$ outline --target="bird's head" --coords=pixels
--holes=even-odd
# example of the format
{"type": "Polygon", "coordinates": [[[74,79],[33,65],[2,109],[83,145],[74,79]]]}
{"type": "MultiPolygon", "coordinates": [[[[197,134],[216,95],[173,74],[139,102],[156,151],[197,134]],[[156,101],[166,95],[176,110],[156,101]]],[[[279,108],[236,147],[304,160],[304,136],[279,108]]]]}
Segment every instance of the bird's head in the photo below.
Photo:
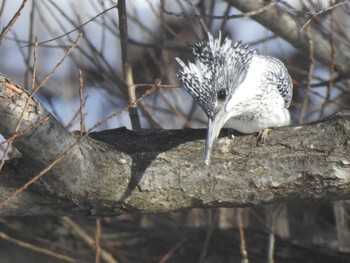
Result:
{"type": "Polygon", "coordinates": [[[222,128],[229,118],[235,114],[231,111],[232,107],[232,99],[236,90],[243,81],[252,58],[256,52],[255,50],[248,50],[248,45],[242,45],[241,42],[232,43],[227,37],[221,45],[221,33],[216,40],[208,32],[208,41],[201,41],[193,45],[192,49],[195,60],[195,64],[190,62],[186,65],[181,59],[175,58],[181,67],[178,75],[182,83],[192,97],[202,108],[208,117],[208,126],[205,155],[205,161],[207,165],[210,163],[210,157],[213,146],[222,128]]]}

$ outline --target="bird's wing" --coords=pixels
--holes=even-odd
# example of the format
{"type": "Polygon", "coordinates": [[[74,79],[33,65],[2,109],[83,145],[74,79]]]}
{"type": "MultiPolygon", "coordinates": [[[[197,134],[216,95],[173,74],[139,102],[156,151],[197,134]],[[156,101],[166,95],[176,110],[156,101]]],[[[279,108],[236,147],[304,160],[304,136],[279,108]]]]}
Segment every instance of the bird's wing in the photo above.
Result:
{"type": "Polygon", "coordinates": [[[293,89],[292,80],[284,64],[279,60],[275,58],[271,57],[265,57],[265,59],[269,60],[269,67],[272,69],[269,71],[271,75],[270,77],[272,82],[273,82],[282,98],[283,98],[285,104],[285,108],[289,108],[290,104],[291,104],[293,89]]]}

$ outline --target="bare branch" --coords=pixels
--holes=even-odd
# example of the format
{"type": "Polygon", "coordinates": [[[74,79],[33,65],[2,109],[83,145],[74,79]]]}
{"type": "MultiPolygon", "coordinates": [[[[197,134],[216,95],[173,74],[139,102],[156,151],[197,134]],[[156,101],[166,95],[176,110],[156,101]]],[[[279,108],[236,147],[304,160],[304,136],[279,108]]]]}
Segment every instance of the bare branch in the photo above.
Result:
{"type": "MultiPolygon", "coordinates": [[[[68,35],[83,28],[84,26],[93,21],[100,16],[103,15],[111,10],[116,8],[117,6],[115,5],[101,12],[92,18],[85,22],[73,29],[63,34],[48,40],[38,43],[38,45],[42,45],[59,39],[68,35]]],[[[54,2],[50,2],[53,4],[54,4],[54,2]]],[[[33,44],[28,44],[31,45],[33,44]]],[[[58,10],[60,10],[59,8],[58,10]]]]}
{"type": "Polygon", "coordinates": [[[3,28],[0,34],[0,45],[7,34],[11,29],[19,17],[23,9],[24,8],[27,1],[28,0],[23,0],[20,7],[18,9],[7,25],[4,27],[3,28]]]}
{"type": "MultiPolygon", "coordinates": [[[[350,135],[350,112],[343,112],[328,118],[321,122],[308,125],[285,128],[273,129],[264,147],[256,147],[256,135],[237,136],[233,141],[226,138],[220,139],[213,157],[212,165],[208,167],[204,165],[203,153],[205,130],[140,130],[130,131],[123,128],[84,135],[75,148],[71,151],[55,166],[46,170],[46,175],[25,191],[0,208],[0,215],[88,215],[101,216],[140,212],[162,212],[194,207],[249,206],[281,201],[310,200],[327,200],[346,199],[350,197],[350,148],[348,147],[350,135]]],[[[24,154],[21,159],[6,161],[0,176],[0,200],[6,199],[13,191],[40,173],[42,165],[58,159],[58,154],[78,141],[51,117],[49,119],[12,142],[24,154]]],[[[3,78],[0,87],[0,118],[6,117],[8,121],[0,124],[0,133],[8,137],[18,121],[19,115],[13,114],[13,110],[17,108],[23,109],[26,98],[23,90],[14,84],[3,78]]],[[[37,101],[32,100],[29,105],[20,129],[24,131],[26,126],[48,114],[37,101]]]]}
{"type": "Polygon", "coordinates": [[[209,17],[211,19],[220,19],[224,20],[235,19],[254,16],[261,13],[265,12],[268,9],[277,4],[280,0],[271,1],[271,2],[265,5],[258,9],[250,11],[247,12],[242,14],[228,15],[213,15],[201,14],[197,13],[194,15],[190,15],[186,14],[183,12],[174,12],[166,10],[166,2],[165,0],[161,0],[161,6],[162,10],[165,14],[174,16],[178,17],[197,18],[209,17]]]}
{"type": "Polygon", "coordinates": [[[126,8],[126,4],[125,0],[118,0],[118,7],[119,25],[121,48],[123,68],[124,82],[128,92],[128,99],[131,106],[129,109],[129,115],[131,123],[133,129],[141,129],[141,124],[140,119],[137,108],[137,104],[135,103],[136,99],[136,90],[134,85],[133,78],[132,68],[129,57],[128,42],[127,14],[126,8]]]}
{"type": "Polygon", "coordinates": [[[312,18],[311,18],[302,26],[301,30],[305,30],[303,29],[314,19],[318,16],[322,14],[324,14],[336,8],[345,4],[348,4],[349,2],[349,0],[347,0],[339,3],[335,3],[329,7],[321,10],[312,16],[312,18]]]}
{"type": "MultiPolygon", "coordinates": [[[[312,26],[311,35],[310,39],[305,30],[301,30],[306,21],[299,17],[294,16],[285,9],[282,9],[280,6],[274,5],[260,14],[250,17],[264,26],[296,47],[302,50],[309,50],[309,39],[313,40],[314,46],[314,55],[316,59],[326,65],[330,65],[332,62],[332,44],[329,40],[329,36],[319,30],[319,28],[312,26]]],[[[334,44],[334,66],[337,71],[343,74],[347,74],[350,70],[350,64],[347,62],[350,61],[350,50],[346,43],[337,40],[334,44]]],[[[225,0],[231,5],[237,8],[243,12],[247,12],[260,9],[265,5],[265,1],[261,0],[225,0]]]]}
{"type": "Polygon", "coordinates": [[[78,262],[76,259],[69,257],[65,255],[59,254],[50,250],[36,246],[30,243],[25,242],[11,237],[2,232],[0,232],[0,238],[2,239],[13,243],[20,247],[22,247],[30,250],[36,252],[44,254],[53,258],[55,258],[65,262],[73,263],[77,263],[78,262]]]}
{"type": "MultiPolygon", "coordinates": [[[[82,228],[75,222],[71,219],[67,217],[63,217],[62,220],[62,222],[71,228],[74,234],[84,241],[84,243],[85,243],[93,249],[95,249],[95,242],[93,238],[82,228]]],[[[101,256],[101,258],[105,261],[103,262],[112,263],[117,263],[117,262],[110,253],[109,253],[105,250],[100,248],[101,256]]]]}

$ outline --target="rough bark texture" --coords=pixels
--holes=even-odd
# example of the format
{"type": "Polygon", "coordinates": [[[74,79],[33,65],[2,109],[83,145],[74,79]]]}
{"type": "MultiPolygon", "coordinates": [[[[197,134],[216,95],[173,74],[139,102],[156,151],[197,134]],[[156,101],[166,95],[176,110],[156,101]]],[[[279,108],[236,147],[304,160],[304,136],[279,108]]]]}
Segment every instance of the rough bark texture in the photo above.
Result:
{"type": "Polygon", "coordinates": [[[4,77],[0,77],[0,133],[8,138],[12,135],[23,111],[25,102],[29,100],[30,107],[24,111],[19,131],[24,131],[13,143],[23,155],[21,158],[7,161],[0,173],[0,202],[26,182],[41,171],[73,145],[64,158],[41,178],[0,209],[0,216],[43,215],[81,215],[98,216],[117,215],[125,213],[147,213],[162,212],[194,207],[247,206],[265,204],[278,201],[346,199],[350,197],[350,112],[341,112],[320,122],[302,126],[280,128],[272,130],[264,146],[256,147],[256,135],[236,136],[234,140],[222,137],[216,146],[212,156],[212,163],[209,167],[204,165],[204,148],[205,130],[145,130],[131,131],[124,128],[93,133],[82,139],[68,132],[35,100],[31,99],[25,91],[4,77]]]}

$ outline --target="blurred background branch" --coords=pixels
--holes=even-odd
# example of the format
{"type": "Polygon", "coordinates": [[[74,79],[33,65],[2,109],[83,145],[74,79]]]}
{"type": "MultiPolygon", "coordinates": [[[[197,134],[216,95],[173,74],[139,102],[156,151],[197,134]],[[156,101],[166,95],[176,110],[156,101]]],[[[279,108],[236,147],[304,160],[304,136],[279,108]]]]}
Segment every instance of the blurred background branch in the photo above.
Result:
{"type": "MultiPolygon", "coordinates": [[[[26,88],[30,94],[48,75],[72,43],[82,34],[79,43],[55,72],[35,94],[35,98],[70,132],[84,127],[86,131],[92,128],[97,132],[94,136],[107,138],[110,145],[121,140],[112,129],[123,126],[162,129],[205,128],[206,116],[186,92],[178,86],[176,57],[192,61],[189,45],[206,36],[206,30],[210,30],[216,37],[220,31],[234,41],[241,40],[265,55],[277,57],[285,63],[293,79],[294,91],[291,110],[292,120],[295,125],[317,121],[336,112],[350,109],[349,55],[350,1],[316,0],[297,0],[289,1],[193,0],[101,1],[97,0],[79,1],[68,0],[22,1],[4,1],[0,5],[1,29],[0,54],[1,58],[0,71],[13,81],[26,88]],[[143,98],[137,102],[137,118],[130,117],[129,105],[136,106],[134,98],[143,98]],[[127,29],[123,30],[121,20],[127,23],[127,29]],[[125,89],[126,84],[135,89],[125,89]]],[[[101,250],[111,254],[117,262],[210,262],[246,261],[257,262],[289,261],[328,262],[349,262],[349,204],[346,200],[310,203],[306,201],[252,207],[239,210],[235,208],[196,209],[152,215],[127,215],[101,219],[101,234],[94,236],[95,220],[85,219],[79,220],[86,233],[101,246],[101,250]]],[[[0,219],[0,230],[11,240],[27,241],[38,247],[52,250],[84,262],[103,260],[94,249],[63,223],[52,217],[0,219]]],[[[300,134],[307,126],[302,126],[301,130],[273,130],[276,146],[288,140],[295,144],[284,144],[285,148],[295,152],[298,146],[311,152],[317,143],[328,142],[349,136],[346,130],[337,131],[338,123],[318,126],[311,134],[300,134]],[[334,129],[334,133],[322,138],[324,129],[334,129]]],[[[7,188],[18,190],[17,179],[27,183],[29,178],[18,178],[18,161],[32,164],[16,145],[21,139],[19,135],[12,146],[3,138],[0,145],[5,163],[1,173],[9,173],[7,188]]],[[[26,206],[47,202],[36,210],[44,214],[54,210],[61,214],[76,206],[62,198],[57,206],[57,196],[46,195],[45,200],[29,191],[23,191],[18,200],[19,213],[26,215],[26,206]]],[[[63,262],[28,248],[24,249],[0,238],[0,257],[3,262],[13,262],[13,254],[27,262],[63,262]]],[[[173,150],[178,150],[178,161],[191,160],[190,165],[200,163],[205,131],[193,131],[192,137],[179,133],[190,140],[173,150]]],[[[165,178],[172,178],[168,164],[163,162],[166,172],[152,170],[154,162],[141,163],[141,156],[133,152],[134,169],[128,172],[135,176],[130,185],[131,193],[137,193],[141,174],[151,170],[165,178]]],[[[152,147],[166,147],[173,139],[169,130],[168,137],[161,137],[162,132],[152,134],[142,131],[137,138],[123,136],[127,149],[136,145],[143,150],[151,145],[140,139],[158,136],[152,147]]],[[[233,156],[239,156],[245,148],[249,152],[265,150],[251,145],[255,138],[249,135],[237,138],[227,145],[234,145],[233,156]]],[[[304,186],[303,194],[307,195],[310,188],[320,182],[314,170],[303,173],[304,186]]],[[[348,169],[348,157],[341,155],[328,160],[330,167],[336,167],[338,172],[348,169]]],[[[276,169],[280,175],[286,170],[278,167],[278,161],[259,165],[261,169],[276,169]]],[[[215,157],[219,161],[227,150],[224,138],[215,157]]],[[[347,149],[349,143],[345,140],[333,145],[332,150],[347,149]]],[[[100,153],[88,167],[98,168],[98,164],[104,155],[100,153]]],[[[208,173],[201,173],[202,166],[198,165],[193,174],[207,179],[208,173]]],[[[301,156],[287,166],[297,169],[297,164],[305,159],[301,156]]],[[[94,207],[86,205],[84,212],[88,215],[94,212],[94,207]]],[[[217,176],[228,168],[217,166],[215,171],[217,176]]],[[[270,155],[275,146],[267,145],[265,155],[270,155]]],[[[314,192],[322,199],[324,185],[314,192]]],[[[179,165],[174,173],[184,172],[187,168],[179,165]]],[[[313,159],[315,167],[323,167],[318,159],[313,159]]],[[[43,178],[54,184],[56,176],[43,178]]],[[[244,177],[246,173],[240,173],[231,180],[244,177]]],[[[328,166],[322,172],[331,173],[328,166]]],[[[242,162],[235,159],[235,166],[242,162]]],[[[79,180],[81,175],[73,173],[79,180]]]]}

